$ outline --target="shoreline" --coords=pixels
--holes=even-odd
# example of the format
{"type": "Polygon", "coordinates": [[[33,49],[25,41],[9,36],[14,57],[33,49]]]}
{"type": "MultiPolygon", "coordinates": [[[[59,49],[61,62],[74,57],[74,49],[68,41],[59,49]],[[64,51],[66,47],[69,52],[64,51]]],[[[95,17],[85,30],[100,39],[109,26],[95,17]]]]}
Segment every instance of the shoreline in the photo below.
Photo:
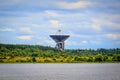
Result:
{"type": "Polygon", "coordinates": [[[120,64],[120,62],[104,62],[98,63],[100,62],[95,62],[91,63],[90,61],[90,63],[88,62],[84,63],[86,62],[80,63],[79,62],[73,63],[75,62],[71,63],[62,63],[56,62],[54,63],[0,63],[1,64],[112,64],[110,63],[120,64]]]}

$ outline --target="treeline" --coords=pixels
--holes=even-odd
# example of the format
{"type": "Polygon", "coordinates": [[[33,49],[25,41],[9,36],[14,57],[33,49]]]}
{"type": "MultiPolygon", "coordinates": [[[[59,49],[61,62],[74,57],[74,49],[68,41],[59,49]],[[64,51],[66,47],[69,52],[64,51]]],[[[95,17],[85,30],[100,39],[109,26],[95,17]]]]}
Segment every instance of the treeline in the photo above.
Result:
{"type": "Polygon", "coordinates": [[[81,49],[71,50],[67,50],[61,51],[54,48],[41,46],[39,45],[21,45],[15,44],[17,45],[9,44],[0,44],[0,63],[10,63],[8,62],[15,63],[29,62],[44,63],[54,63],[58,62],[59,64],[59,62],[64,63],[75,63],[92,62],[120,62],[120,48],[108,49],[101,48],[96,50],[92,49],[81,49]]]}

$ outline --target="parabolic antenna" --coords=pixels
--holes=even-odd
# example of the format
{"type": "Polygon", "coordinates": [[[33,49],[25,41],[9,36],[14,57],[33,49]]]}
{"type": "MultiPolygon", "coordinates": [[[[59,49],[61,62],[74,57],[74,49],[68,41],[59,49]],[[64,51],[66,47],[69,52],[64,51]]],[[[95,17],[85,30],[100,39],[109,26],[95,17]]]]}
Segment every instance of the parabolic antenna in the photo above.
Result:
{"type": "MultiPolygon", "coordinates": [[[[71,36],[67,35],[55,34],[57,35],[50,35],[51,38],[56,42],[56,46],[55,47],[60,50],[64,50],[64,48],[65,40],[69,38],[71,36]]],[[[58,32],[61,32],[61,30],[58,30],[58,32]]]]}

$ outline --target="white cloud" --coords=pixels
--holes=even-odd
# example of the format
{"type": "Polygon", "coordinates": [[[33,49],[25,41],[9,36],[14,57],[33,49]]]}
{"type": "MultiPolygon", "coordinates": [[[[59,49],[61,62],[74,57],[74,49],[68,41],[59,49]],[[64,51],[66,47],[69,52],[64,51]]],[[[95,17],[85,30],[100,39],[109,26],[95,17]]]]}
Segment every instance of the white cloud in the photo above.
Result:
{"type": "Polygon", "coordinates": [[[91,31],[94,32],[102,31],[102,29],[99,24],[95,23],[86,23],[86,24],[82,26],[85,26],[81,28],[84,29],[91,32],[91,31]]]}
{"type": "Polygon", "coordinates": [[[42,41],[35,43],[41,45],[45,45],[49,46],[50,45],[54,45],[54,47],[56,43],[54,41],[50,40],[42,40],[42,41]]]}
{"type": "Polygon", "coordinates": [[[113,29],[120,30],[120,23],[116,23],[112,21],[106,22],[108,21],[104,22],[104,24],[108,26],[109,28],[113,29]]]}
{"type": "Polygon", "coordinates": [[[101,31],[102,29],[99,25],[99,24],[92,23],[94,24],[91,26],[91,29],[96,32],[97,31],[101,31]]]}
{"type": "Polygon", "coordinates": [[[100,42],[99,41],[91,40],[90,43],[95,44],[100,44],[100,42]]]}
{"type": "Polygon", "coordinates": [[[92,36],[91,35],[87,35],[77,34],[71,32],[68,34],[72,37],[78,38],[82,38],[83,40],[83,38],[87,39],[88,38],[92,38],[92,36]]]}
{"type": "Polygon", "coordinates": [[[111,39],[120,39],[120,34],[106,34],[103,36],[111,39]]]}
{"type": "Polygon", "coordinates": [[[15,30],[11,28],[1,28],[0,31],[6,31],[4,32],[13,31],[15,30]]]}
{"type": "Polygon", "coordinates": [[[88,44],[88,41],[85,40],[80,43],[85,45],[88,44]]]}
{"type": "Polygon", "coordinates": [[[56,17],[61,16],[61,15],[54,11],[45,11],[45,13],[47,16],[56,17]]]}
{"type": "MultiPolygon", "coordinates": [[[[119,25],[120,25],[120,23],[114,21],[117,21],[118,19],[114,19],[111,17],[111,18],[109,18],[110,16],[109,17],[106,17],[106,15],[103,15],[103,17],[102,18],[96,19],[94,18],[92,20],[94,24],[96,24],[99,25],[99,28],[101,28],[101,29],[107,29],[107,30],[120,30],[120,26],[119,25]],[[108,19],[106,20],[106,18],[108,19]],[[103,25],[102,27],[101,25],[103,25]],[[105,27],[104,27],[105,26],[105,27]]],[[[115,16],[115,15],[113,15],[115,17],[118,16],[118,15],[115,16]]],[[[98,30],[99,30],[99,29],[98,30]]]]}
{"type": "Polygon", "coordinates": [[[107,14],[103,16],[106,16],[104,17],[111,19],[111,20],[116,19],[120,19],[120,14],[108,14],[110,15],[107,14]]]}
{"type": "Polygon", "coordinates": [[[25,34],[32,34],[34,32],[30,29],[32,28],[27,27],[23,27],[19,29],[21,30],[20,31],[25,34]]]}
{"type": "Polygon", "coordinates": [[[77,2],[61,2],[58,4],[60,8],[65,9],[75,9],[84,8],[92,5],[95,4],[87,1],[79,1],[77,2]]]}
{"type": "Polygon", "coordinates": [[[44,37],[40,36],[42,37],[37,37],[37,40],[40,41],[36,43],[42,45],[48,45],[46,46],[50,45],[54,45],[54,47],[56,43],[51,39],[52,40],[50,40],[45,37],[44,37]]]}
{"type": "MultiPolygon", "coordinates": [[[[28,24],[28,26],[35,27],[40,27],[42,25],[36,24],[28,24]]],[[[30,28],[31,32],[33,31],[31,30],[30,28]]]]}
{"type": "Polygon", "coordinates": [[[76,42],[74,41],[67,40],[66,42],[65,40],[65,45],[72,46],[80,45],[76,42]]]}
{"type": "Polygon", "coordinates": [[[14,23],[13,26],[15,26],[20,27],[20,31],[23,31],[24,33],[24,29],[30,31],[28,32],[33,33],[32,29],[30,28],[37,28],[41,27],[41,25],[36,23],[37,24],[33,23],[14,23]]]}
{"type": "Polygon", "coordinates": [[[19,36],[18,39],[25,40],[31,40],[32,38],[32,36],[19,36]]]}
{"type": "Polygon", "coordinates": [[[62,24],[57,20],[50,20],[49,22],[53,27],[57,28],[62,27],[62,24]]]}
{"type": "Polygon", "coordinates": [[[75,25],[77,28],[78,29],[81,31],[84,31],[92,33],[97,33],[101,31],[102,31],[101,25],[95,22],[87,21],[82,21],[75,24],[75,25]]]}

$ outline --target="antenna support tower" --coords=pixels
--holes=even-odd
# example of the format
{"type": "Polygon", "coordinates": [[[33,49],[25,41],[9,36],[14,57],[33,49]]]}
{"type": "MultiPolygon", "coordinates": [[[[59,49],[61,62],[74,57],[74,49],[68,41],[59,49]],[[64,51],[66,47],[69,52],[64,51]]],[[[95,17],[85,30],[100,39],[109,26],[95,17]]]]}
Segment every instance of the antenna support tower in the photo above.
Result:
{"type": "MultiPolygon", "coordinates": [[[[69,35],[65,35],[58,34],[54,35],[50,35],[50,36],[56,43],[55,49],[56,48],[60,50],[64,50],[65,40],[69,38],[67,37],[71,37],[69,35]]],[[[62,30],[58,30],[59,34],[61,31],[62,30]]]]}

